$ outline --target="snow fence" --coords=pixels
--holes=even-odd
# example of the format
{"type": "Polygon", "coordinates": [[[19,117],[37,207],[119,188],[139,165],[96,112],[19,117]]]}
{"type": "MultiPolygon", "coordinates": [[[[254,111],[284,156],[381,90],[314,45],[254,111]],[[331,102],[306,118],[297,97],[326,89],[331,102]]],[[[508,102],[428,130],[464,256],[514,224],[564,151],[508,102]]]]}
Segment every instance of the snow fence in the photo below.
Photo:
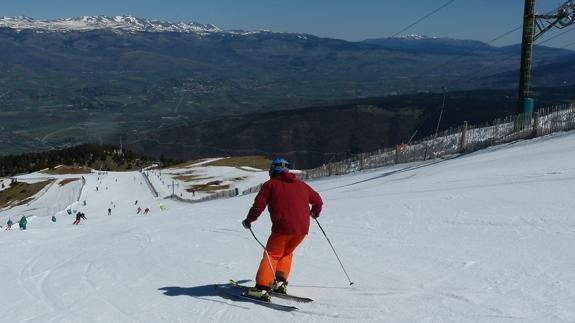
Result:
{"type": "Polygon", "coordinates": [[[539,110],[532,115],[521,114],[501,119],[497,119],[490,123],[475,126],[469,125],[466,121],[462,126],[444,131],[437,136],[428,137],[418,142],[398,145],[392,148],[381,149],[373,152],[362,153],[341,161],[325,164],[317,168],[306,170],[299,176],[304,179],[310,179],[328,176],[347,174],[365,169],[377,168],[402,163],[414,162],[446,157],[457,154],[471,152],[491,146],[541,136],[560,131],[567,131],[575,129],[575,105],[556,106],[539,110]]]}

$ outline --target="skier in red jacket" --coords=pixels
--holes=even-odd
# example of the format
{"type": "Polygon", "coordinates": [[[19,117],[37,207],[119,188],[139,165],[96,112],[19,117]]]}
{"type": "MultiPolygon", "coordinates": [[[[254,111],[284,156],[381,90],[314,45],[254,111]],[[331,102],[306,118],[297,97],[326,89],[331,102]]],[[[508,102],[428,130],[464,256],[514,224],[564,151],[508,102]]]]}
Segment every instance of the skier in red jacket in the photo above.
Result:
{"type": "Polygon", "coordinates": [[[251,223],[257,219],[267,206],[271,217],[272,225],[271,234],[267,241],[266,250],[269,256],[269,262],[265,252],[259,266],[256,278],[256,286],[248,291],[248,295],[269,301],[270,297],[267,291],[271,290],[282,293],[287,293],[287,281],[290,272],[293,253],[296,248],[303,240],[309,231],[310,217],[318,217],[321,211],[323,202],[319,194],[289,171],[289,163],[284,158],[275,158],[269,170],[270,179],[263,184],[255,199],[254,203],[242,225],[247,229],[251,228],[251,223]]]}

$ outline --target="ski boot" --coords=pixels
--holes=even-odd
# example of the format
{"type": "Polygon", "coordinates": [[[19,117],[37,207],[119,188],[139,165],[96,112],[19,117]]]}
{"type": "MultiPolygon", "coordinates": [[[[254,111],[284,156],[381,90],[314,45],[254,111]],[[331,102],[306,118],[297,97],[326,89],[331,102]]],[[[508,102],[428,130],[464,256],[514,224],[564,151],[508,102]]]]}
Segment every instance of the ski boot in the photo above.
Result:
{"type": "Polygon", "coordinates": [[[273,291],[274,292],[282,294],[287,294],[287,287],[288,283],[285,279],[276,277],[276,280],[274,284],[272,289],[273,291]]]}
{"type": "Polygon", "coordinates": [[[268,292],[266,288],[262,288],[261,286],[256,285],[255,287],[251,288],[246,292],[246,296],[256,299],[261,300],[266,302],[270,302],[271,300],[271,296],[268,292]]]}

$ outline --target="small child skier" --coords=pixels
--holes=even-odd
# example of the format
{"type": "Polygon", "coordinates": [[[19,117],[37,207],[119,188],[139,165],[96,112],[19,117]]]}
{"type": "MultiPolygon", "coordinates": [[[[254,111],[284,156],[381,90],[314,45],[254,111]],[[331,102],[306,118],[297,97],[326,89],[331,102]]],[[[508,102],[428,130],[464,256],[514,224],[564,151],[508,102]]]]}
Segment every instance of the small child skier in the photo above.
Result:
{"type": "Polygon", "coordinates": [[[11,230],[11,226],[13,225],[13,222],[10,217],[8,221],[7,220],[7,225],[5,230],[11,230]]]}

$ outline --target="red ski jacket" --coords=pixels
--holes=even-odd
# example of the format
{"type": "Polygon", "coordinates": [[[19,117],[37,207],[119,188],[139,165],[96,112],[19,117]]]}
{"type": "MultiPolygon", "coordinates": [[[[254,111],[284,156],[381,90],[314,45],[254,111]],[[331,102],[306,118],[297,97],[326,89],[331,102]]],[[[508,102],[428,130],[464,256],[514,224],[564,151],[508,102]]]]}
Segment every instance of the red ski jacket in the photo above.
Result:
{"type": "Polygon", "coordinates": [[[310,221],[310,204],[312,205],[311,212],[319,216],[323,203],[320,195],[304,182],[298,179],[294,174],[285,171],[274,177],[264,183],[256,197],[247,217],[248,222],[252,222],[257,219],[267,206],[272,220],[272,232],[283,234],[304,235],[308,234],[310,221]]]}

